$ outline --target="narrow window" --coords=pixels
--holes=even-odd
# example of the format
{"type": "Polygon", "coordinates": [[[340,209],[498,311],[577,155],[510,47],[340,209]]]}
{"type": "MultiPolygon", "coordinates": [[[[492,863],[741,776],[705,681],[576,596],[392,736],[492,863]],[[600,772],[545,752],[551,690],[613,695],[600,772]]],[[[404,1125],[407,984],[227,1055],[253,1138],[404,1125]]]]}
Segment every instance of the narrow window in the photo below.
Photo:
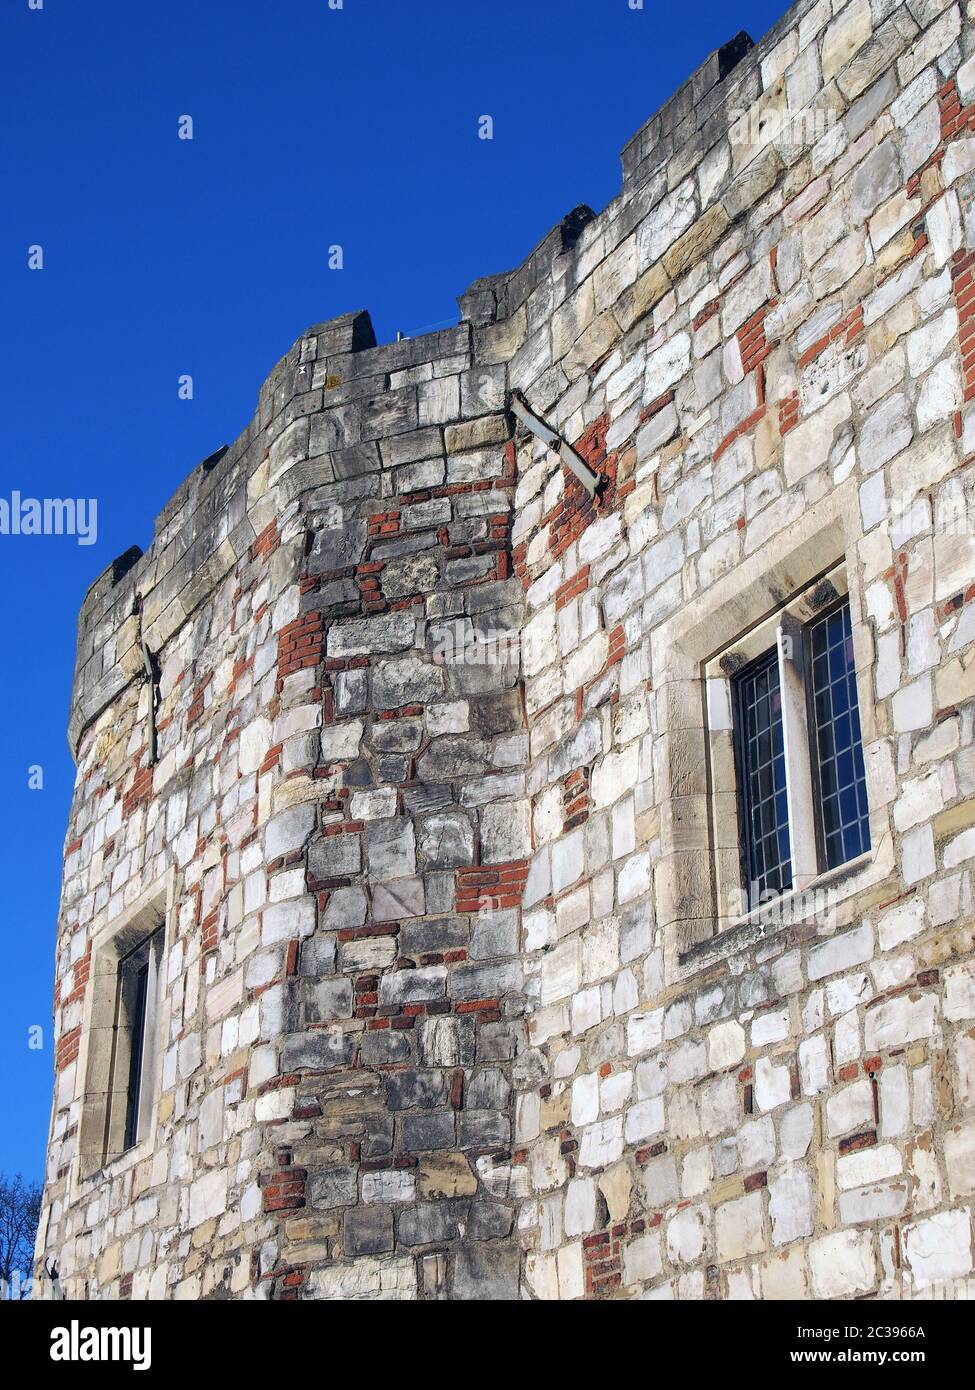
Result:
{"type": "Polygon", "coordinates": [[[112,1091],[108,1120],[108,1140],[106,1147],[109,1155],[128,1150],[144,1136],[151,1112],[151,1085],[154,1069],[156,1039],[155,1034],[159,971],[163,934],[160,928],[119,961],[112,1091]]]}
{"type": "Polygon", "coordinates": [[[844,605],[812,624],[809,629],[817,757],[816,767],[824,868],[834,868],[865,852],[870,846],[866,783],[856,684],[849,604],[844,605]]]}
{"type": "Polygon", "coordinates": [[[783,732],[781,687],[777,655],[775,649],[738,676],[735,682],[737,751],[744,876],[750,906],[754,906],[770,893],[781,893],[791,887],[792,877],[783,732]]]}
{"type": "Polygon", "coordinates": [[[820,873],[853,860],[870,849],[869,819],[849,603],[845,602],[803,627],[786,613],[782,617],[777,645],[742,670],[733,680],[733,722],[743,880],[749,909],[793,888],[802,889],[820,873]]]}

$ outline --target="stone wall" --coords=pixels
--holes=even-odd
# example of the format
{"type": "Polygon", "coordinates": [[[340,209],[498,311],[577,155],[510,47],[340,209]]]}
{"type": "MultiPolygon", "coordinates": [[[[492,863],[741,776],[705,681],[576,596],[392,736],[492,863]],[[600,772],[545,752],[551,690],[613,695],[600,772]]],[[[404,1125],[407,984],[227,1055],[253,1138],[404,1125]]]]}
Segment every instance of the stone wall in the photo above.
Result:
{"type": "Polygon", "coordinates": [[[378,347],[364,313],[312,327],[270,375],[246,434],[198,468],[159,518],[150,550],[126,554],[91,588],[82,612],[70,734],[79,772],[66,849],[56,986],[57,1082],[38,1252],[75,1297],[283,1298],[900,1297],[963,1288],[972,1274],[975,1179],[975,546],[971,534],[975,457],[975,3],[938,0],[801,0],[756,48],[742,35],[713,55],[623,151],[623,191],[600,215],[576,208],[516,271],[477,282],[461,299],[462,324],[444,333],[378,347]],[[704,665],[838,565],[849,591],[870,802],[871,851],[774,919],[740,918],[725,894],[734,835],[714,784],[728,729],[705,697],[704,665]],[[154,1125],[131,1151],[104,1158],[104,1041],[111,1031],[95,999],[112,941],[159,918],[166,930],[154,1125]],[[596,500],[507,411],[516,389],[603,478],[596,500]]]}

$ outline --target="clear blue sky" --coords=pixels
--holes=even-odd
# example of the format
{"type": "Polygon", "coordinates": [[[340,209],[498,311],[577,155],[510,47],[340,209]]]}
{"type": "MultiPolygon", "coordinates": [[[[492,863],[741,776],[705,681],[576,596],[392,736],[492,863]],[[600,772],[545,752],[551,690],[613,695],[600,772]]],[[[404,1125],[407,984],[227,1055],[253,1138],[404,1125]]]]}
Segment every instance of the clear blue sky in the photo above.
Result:
{"type": "Polygon", "coordinates": [[[647,0],[641,12],[621,0],[349,0],[337,11],[324,0],[198,0],[178,5],[149,0],[48,0],[35,12],[25,0],[3,0],[0,18],[0,364],[5,426],[0,495],[98,498],[98,543],[85,547],[66,537],[0,537],[0,787],[0,867],[4,892],[0,986],[0,1169],[41,1176],[52,1092],[51,1002],[61,854],[74,774],[65,739],[77,611],[89,583],[126,547],[150,543],[153,517],[196,464],[248,424],[263,377],[307,326],[348,310],[369,308],[380,342],[456,317],[456,298],[474,278],[517,265],[551,226],[579,202],[600,210],[620,189],[619,150],[709,52],[744,28],[757,40],[787,7],[786,0],[647,0]],[[328,246],[343,245],[345,269],[327,269],[328,246]],[[178,400],[178,377],[194,376],[194,400],[178,400]],[[44,1026],[46,1049],[28,1050],[28,1029],[44,1026]],[[28,246],[44,249],[44,270],[27,270],[28,246]],[[494,117],[494,141],[477,139],[477,120],[494,117]],[[178,120],[193,116],[194,141],[177,139],[178,120]],[[28,790],[28,767],[43,767],[44,789],[28,790]]]}

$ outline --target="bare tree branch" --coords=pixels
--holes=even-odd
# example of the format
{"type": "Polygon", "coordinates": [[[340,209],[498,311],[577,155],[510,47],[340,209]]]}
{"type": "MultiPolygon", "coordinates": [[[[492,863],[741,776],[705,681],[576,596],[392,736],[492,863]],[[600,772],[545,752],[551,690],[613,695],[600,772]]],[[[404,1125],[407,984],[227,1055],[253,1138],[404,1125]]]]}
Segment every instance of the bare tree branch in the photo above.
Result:
{"type": "Polygon", "coordinates": [[[34,1246],[41,1206],[42,1187],[39,1182],[27,1183],[19,1173],[13,1177],[0,1173],[0,1298],[7,1300],[26,1296],[32,1271],[34,1246]]]}

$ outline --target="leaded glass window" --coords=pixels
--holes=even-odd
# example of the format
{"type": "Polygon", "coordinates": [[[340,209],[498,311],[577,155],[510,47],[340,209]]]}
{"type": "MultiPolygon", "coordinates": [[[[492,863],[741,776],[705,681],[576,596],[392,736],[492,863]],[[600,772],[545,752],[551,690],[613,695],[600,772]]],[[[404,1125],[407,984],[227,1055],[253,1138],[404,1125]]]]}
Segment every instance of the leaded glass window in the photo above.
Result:
{"type": "Polygon", "coordinates": [[[810,626],[808,632],[811,661],[811,680],[816,732],[816,767],[824,868],[834,868],[866,851],[870,844],[865,772],[859,716],[849,604],[845,604],[810,626]]]}
{"type": "Polygon", "coordinates": [[[870,849],[869,817],[849,602],[845,601],[804,626],[783,616],[777,646],[738,672],[733,679],[733,722],[743,884],[749,910],[794,887],[803,888],[818,874],[854,860],[870,849]]]}
{"type": "Polygon", "coordinates": [[[750,903],[755,903],[770,892],[783,892],[791,886],[792,879],[782,718],[782,703],[777,654],[774,650],[739,677],[735,683],[739,726],[739,780],[742,801],[741,816],[744,832],[744,864],[750,903]]]}

